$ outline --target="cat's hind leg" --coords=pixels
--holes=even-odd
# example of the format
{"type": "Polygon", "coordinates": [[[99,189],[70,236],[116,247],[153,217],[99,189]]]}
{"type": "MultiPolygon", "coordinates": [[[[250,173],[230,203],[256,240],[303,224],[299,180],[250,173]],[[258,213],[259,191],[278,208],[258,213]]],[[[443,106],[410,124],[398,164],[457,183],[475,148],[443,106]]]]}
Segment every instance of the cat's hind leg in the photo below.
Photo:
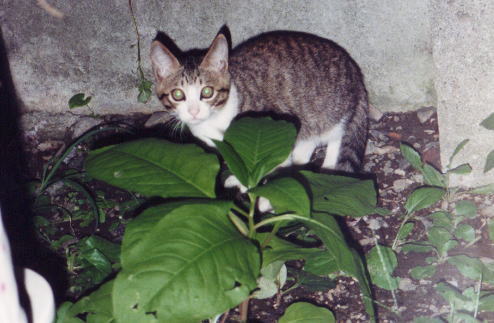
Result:
{"type": "Polygon", "coordinates": [[[343,137],[345,132],[345,126],[344,122],[340,122],[330,130],[322,135],[322,141],[327,145],[326,154],[322,166],[323,169],[337,169],[338,161],[339,160],[343,137]]]}

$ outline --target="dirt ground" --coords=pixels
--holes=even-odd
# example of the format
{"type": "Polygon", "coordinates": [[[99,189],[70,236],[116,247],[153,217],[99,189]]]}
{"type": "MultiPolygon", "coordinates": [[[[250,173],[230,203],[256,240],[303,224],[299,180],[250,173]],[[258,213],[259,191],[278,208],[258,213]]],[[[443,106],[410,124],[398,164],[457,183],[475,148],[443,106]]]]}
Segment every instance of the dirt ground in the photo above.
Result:
{"type": "MultiPolygon", "coordinates": [[[[439,137],[436,111],[430,107],[417,112],[385,114],[378,122],[372,122],[365,161],[364,172],[375,178],[379,196],[378,205],[390,211],[389,216],[373,215],[358,219],[346,218],[344,231],[363,254],[377,243],[391,247],[405,212],[404,205],[412,190],[423,185],[423,177],[402,156],[399,148],[400,142],[407,142],[420,153],[424,161],[440,168],[439,151],[439,137]]],[[[438,294],[435,288],[439,282],[447,282],[461,290],[475,286],[476,282],[463,276],[457,269],[446,262],[438,265],[436,273],[431,277],[417,280],[411,277],[410,270],[419,265],[425,265],[430,253],[398,252],[398,265],[393,275],[402,279],[394,293],[374,286],[373,290],[379,322],[410,322],[421,316],[447,319],[451,309],[447,301],[438,294]],[[396,305],[395,311],[390,310],[396,305]]],[[[298,300],[305,300],[332,309],[338,322],[365,322],[370,320],[365,313],[357,281],[347,277],[338,277],[336,287],[330,290],[313,292],[301,287],[265,300],[251,300],[249,310],[249,322],[276,322],[288,305],[298,300]]],[[[472,200],[478,207],[478,216],[468,221],[475,229],[478,240],[472,245],[461,240],[458,246],[451,250],[449,254],[465,254],[490,262],[494,261],[492,242],[487,235],[486,219],[491,216],[488,211],[492,209],[492,197],[488,195],[473,195],[459,191],[455,198],[472,200]]],[[[69,128],[64,138],[43,138],[31,133],[25,134],[25,140],[31,177],[40,176],[42,166],[52,155],[70,142],[73,130],[69,128]]],[[[123,232],[126,216],[121,209],[109,207],[107,223],[99,227],[97,234],[117,242],[123,232]]],[[[410,235],[415,240],[425,240],[430,222],[426,215],[445,206],[438,203],[430,208],[419,211],[416,224],[410,235]]],[[[81,168],[83,155],[88,148],[82,145],[75,154],[67,157],[65,167],[81,168]]],[[[59,235],[69,232],[79,238],[87,234],[88,229],[80,228],[76,225],[59,225],[59,235]]],[[[99,190],[107,191],[105,196],[122,201],[129,198],[124,193],[107,193],[113,190],[98,185],[99,190]]],[[[494,322],[494,314],[486,312],[478,312],[477,319],[487,322],[494,322]]],[[[162,135],[167,131],[163,128],[142,131],[141,135],[162,135]]],[[[130,121],[139,129],[145,120],[145,116],[136,116],[130,121]]],[[[239,310],[234,308],[228,315],[227,322],[234,322],[239,310]]],[[[65,290],[56,290],[59,299],[71,294],[65,290]]],[[[107,117],[107,121],[122,121],[124,117],[107,117]]],[[[52,199],[64,199],[56,194],[54,190],[52,199]]],[[[291,266],[300,266],[301,262],[290,262],[291,266]]],[[[59,215],[45,214],[51,220],[59,215]]],[[[482,290],[488,290],[493,286],[483,285],[482,290]]]]}

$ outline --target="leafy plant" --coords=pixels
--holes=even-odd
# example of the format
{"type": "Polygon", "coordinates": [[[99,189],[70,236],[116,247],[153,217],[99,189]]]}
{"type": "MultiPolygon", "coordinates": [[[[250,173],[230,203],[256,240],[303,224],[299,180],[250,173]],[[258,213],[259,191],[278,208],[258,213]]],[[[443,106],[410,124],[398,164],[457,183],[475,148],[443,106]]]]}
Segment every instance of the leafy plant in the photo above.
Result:
{"type": "MultiPolygon", "coordinates": [[[[444,282],[438,283],[435,288],[438,294],[442,296],[450,305],[450,309],[445,318],[449,322],[479,322],[476,318],[479,311],[492,310],[487,304],[492,305],[493,293],[481,290],[483,282],[490,284],[494,283],[494,271],[478,259],[463,255],[450,256],[449,251],[463,243],[467,247],[473,245],[480,239],[476,237],[475,229],[467,222],[477,216],[477,206],[470,200],[456,200],[453,204],[454,196],[459,188],[449,187],[449,174],[467,174],[471,172],[471,167],[467,164],[452,167],[454,157],[459,153],[468,142],[468,140],[464,140],[457,146],[449,160],[445,173],[441,173],[431,166],[422,162],[419,154],[412,147],[405,145],[400,145],[403,154],[413,167],[422,172],[425,182],[430,187],[421,187],[412,192],[405,205],[407,212],[392,247],[398,246],[398,242],[403,241],[401,251],[406,252],[433,253],[433,255],[426,258],[427,265],[412,268],[410,272],[411,277],[418,280],[432,277],[435,273],[438,265],[447,263],[453,266],[464,276],[478,282],[477,286],[468,288],[462,291],[444,282]],[[433,223],[427,229],[426,233],[427,241],[405,241],[409,234],[413,229],[413,212],[430,206],[445,197],[442,210],[431,213],[426,217],[433,223]]],[[[470,190],[471,193],[484,194],[492,193],[492,184],[470,190]]],[[[416,318],[413,322],[430,321],[433,318],[416,318]]]]}
{"type": "MultiPolygon", "coordinates": [[[[77,314],[86,313],[88,323],[98,320],[125,322],[196,322],[216,315],[242,303],[241,319],[246,320],[246,308],[248,301],[260,284],[259,277],[269,277],[279,289],[283,284],[283,263],[289,260],[305,259],[304,272],[323,277],[346,275],[356,278],[359,282],[366,311],[374,321],[374,312],[367,274],[359,255],[349,247],[333,215],[362,216],[376,211],[376,195],[372,182],[305,171],[299,172],[293,177],[265,177],[288,157],[296,135],[295,126],[284,121],[274,121],[269,118],[260,119],[244,118],[233,123],[225,134],[223,142],[216,142],[218,149],[230,170],[248,190],[245,198],[233,201],[218,198],[217,181],[220,169],[218,158],[194,145],[181,145],[158,139],[145,139],[102,148],[90,153],[86,161],[86,168],[90,175],[118,187],[134,191],[145,196],[163,197],[163,203],[147,209],[127,225],[121,250],[121,269],[114,280],[107,282],[98,290],[74,304],[65,304],[59,309],[58,322],[80,322],[77,314]],[[278,233],[294,227],[293,222],[306,227],[321,243],[321,248],[306,248],[287,241],[278,233]],[[274,210],[267,214],[257,214],[255,205],[260,197],[268,198],[274,210]],[[342,205],[352,205],[351,213],[342,205]]],[[[294,304],[282,319],[288,323],[312,305],[294,304]]],[[[330,310],[317,310],[317,317],[326,322],[335,321],[330,310]]]]}

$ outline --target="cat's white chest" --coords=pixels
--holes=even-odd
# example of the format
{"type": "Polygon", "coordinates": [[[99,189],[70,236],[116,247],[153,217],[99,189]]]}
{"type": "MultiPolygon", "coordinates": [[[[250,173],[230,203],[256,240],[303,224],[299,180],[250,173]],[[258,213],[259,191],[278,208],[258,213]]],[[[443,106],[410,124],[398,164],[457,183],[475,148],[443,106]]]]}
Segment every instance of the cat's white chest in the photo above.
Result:
{"type": "Polygon", "coordinates": [[[234,118],[235,118],[239,111],[239,100],[236,86],[232,82],[228,100],[224,106],[220,111],[212,112],[209,118],[200,123],[189,125],[190,130],[194,136],[201,140],[211,147],[215,146],[212,140],[222,141],[225,132],[234,118]]]}

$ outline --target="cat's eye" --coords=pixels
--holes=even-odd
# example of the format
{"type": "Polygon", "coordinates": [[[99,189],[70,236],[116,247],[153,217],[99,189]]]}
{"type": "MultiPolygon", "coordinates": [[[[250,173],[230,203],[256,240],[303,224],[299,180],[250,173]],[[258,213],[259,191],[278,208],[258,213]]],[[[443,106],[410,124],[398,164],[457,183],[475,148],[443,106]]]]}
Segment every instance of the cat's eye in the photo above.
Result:
{"type": "Polygon", "coordinates": [[[175,101],[181,101],[185,99],[185,95],[183,91],[179,89],[176,89],[172,91],[172,96],[175,101]]]}
{"type": "Polygon", "coordinates": [[[213,95],[214,91],[212,87],[208,86],[205,86],[207,87],[202,88],[201,93],[201,98],[211,98],[213,95]]]}

